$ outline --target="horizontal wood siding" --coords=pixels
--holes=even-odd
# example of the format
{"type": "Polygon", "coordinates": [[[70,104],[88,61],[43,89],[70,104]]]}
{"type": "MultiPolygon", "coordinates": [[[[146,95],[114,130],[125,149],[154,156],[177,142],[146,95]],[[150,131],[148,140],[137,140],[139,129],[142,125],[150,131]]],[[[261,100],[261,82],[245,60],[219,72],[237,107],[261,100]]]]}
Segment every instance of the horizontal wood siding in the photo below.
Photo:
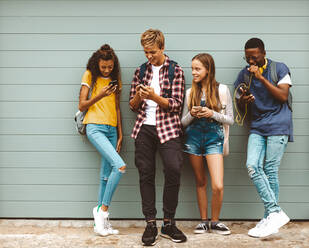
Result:
{"type": "MultiPolygon", "coordinates": [[[[268,57],[286,63],[291,70],[293,83],[292,91],[294,97],[293,110],[295,142],[289,143],[280,168],[280,204],[293,219],[309,219],[309,84],[307,79],[309,74],[309,1],[287,1],[283,0],[255,1],[228,0],[208,1],[161,0],[157,1],[72,1],[21,1],[0,1],[0,217],[67,218],[91,218],[91,208],[96,205],[100,157],[87,139],[76,133],[73,118],[77,108],[81,77],[89,56],[104,43],[109,43],[115,49],[120,60],[124,85],[121,99],[124,139],[121,155],[128,165],[127,172],[123,177],[113,199],[111,207],[114,218],[142,218],[137,171],[134,164],[134,141],[129,137],[136,117],[128,108],[128,100],[130,85],[135,68],[146,60],[140,45],[140,34],[150,27],[160,29],[165,33],[167,54],[181,65],[185,72],[187,89],[191,84],[191,59],[196,53],[207,52],[213,55],[216,63],[216,76],[219,81],[228,85],[232,93],[234,80],[245,63],[242,59],[244,42],[252,37],[259,37],[264,40],[268,57]]],[[[225,188],[224,201],[221,215],[223,219],[257,219],[263,215],[263,207],[245,168],[247,134],[249,130],[235,125],[231,127],[230,146],[231,153],[225,160],[225,188]]],[[[195,193],[195,179],[187,159],[183,168],[177,218],[190,219],[200,218],[195,193]]],[[[158,156],[157,183],[157,201],[158,217],[162,217],[162,199],[163,177],[161,160],[158,156]]]]}

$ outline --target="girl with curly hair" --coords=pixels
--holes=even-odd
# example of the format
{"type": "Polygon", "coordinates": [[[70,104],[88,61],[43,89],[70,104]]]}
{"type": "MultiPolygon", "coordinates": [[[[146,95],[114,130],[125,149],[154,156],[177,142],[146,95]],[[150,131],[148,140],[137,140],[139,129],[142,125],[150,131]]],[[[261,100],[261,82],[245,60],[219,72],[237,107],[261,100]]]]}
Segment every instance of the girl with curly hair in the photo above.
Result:
{"type": "Polygon", "coordinates": [[[120,67],[118,59],[114,51],[109,45],[105,44],[90,57],[87,65],[87,69],[82,78],[79,102],[79,110],[84,111],[88,109],[83,122],[86,126],[86,133],[89,140],[100,154],[101,158],[100,183],[98,198],[98,206],[93,208],[93,214],[95,223],[94,228],[95,233],[104,236],[111,234],[119,234],[118,230],[113,229],[109,221],[109,213],[108,211],[111,201],[113,195],[121,177],[125,173],[126,165],[119,154],[121,148],[123,135],[122,132],[121,117],[119,105],[120,101],[121,85],[120,67]],[[88,99],[88,93],[92,95],[88,99]]]}

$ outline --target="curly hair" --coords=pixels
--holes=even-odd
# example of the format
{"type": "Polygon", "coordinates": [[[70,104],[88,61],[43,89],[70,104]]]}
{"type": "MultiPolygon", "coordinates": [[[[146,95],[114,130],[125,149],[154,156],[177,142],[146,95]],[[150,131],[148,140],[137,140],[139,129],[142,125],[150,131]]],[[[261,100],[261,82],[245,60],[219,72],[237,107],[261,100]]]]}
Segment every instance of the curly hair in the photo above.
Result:
{"type": "Polygon", "coordinates": [[[96,82],[98,77],[102,76],[101,72],[99,68],[99,61],[102,60],[111,60],[114,62],[114,66],[110,76],[112,80],[118,80],[119,83],[121,80],[120,66],[118,58],[114,51],[108,44],[104,44],[101,48],[94,52],[88,61],[86,69],[87,68],[91,73],[92,79],[92,83],[93,87],[95,83],[96,82]]]}

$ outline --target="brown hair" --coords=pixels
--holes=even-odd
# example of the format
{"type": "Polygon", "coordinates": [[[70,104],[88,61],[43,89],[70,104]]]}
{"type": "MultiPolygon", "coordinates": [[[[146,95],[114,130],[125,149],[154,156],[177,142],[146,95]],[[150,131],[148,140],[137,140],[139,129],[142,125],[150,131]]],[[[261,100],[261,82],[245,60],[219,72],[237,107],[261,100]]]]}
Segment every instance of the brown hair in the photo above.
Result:
{"type": "Polygon", "coordinates": [[[165,42],[163,33],[159,30],[155,29],[147,29],[141,36],[141,45],[144,47],[150,46],[157,45],[159,49],[163,49],[164,48],[164,44],[165,42]]]}
{"type": "MultiPolygon", "coordinates": [[[[87,68],[91,73],[92,78],[92,82],[93,88],[96,81],[99,76],[102,76],[99,67],[99,61],[102,60],[111,60],[114,62],[114,66],[112,71],[109,77],[113,80],[117,80],[119,86],[121,83],[121,79],[120,66],[118,58],[114,51],[108,44],[104,44],[102,47],[92,54],[92,55],[89,59],[87,64],[87,68]]],[[[119,87],[118,86],[116,91],[118,94],[119,88],[119,87]]]]}
{"type": "MultiPolygon", "coordinates": [[[[213,59],[211,55],[206,53],[200,53],[193,57],[191,61],[196,60],[200,61],[207,70],[208,72],[206,76],[206,106],[211,109],[218,112],[221,108],[221,106],[218,93],[218,87],[219,83],[216,81],[215,76],[215,64],[213,59]]],[[[192,86],[189,98],[189,102],[188,106],[190,110],[191,110],[193,106],[199,106],[200,104],[201,99],[202,95],[202,89],[201,82],[197,83],[192,82],[192,86]]]]}

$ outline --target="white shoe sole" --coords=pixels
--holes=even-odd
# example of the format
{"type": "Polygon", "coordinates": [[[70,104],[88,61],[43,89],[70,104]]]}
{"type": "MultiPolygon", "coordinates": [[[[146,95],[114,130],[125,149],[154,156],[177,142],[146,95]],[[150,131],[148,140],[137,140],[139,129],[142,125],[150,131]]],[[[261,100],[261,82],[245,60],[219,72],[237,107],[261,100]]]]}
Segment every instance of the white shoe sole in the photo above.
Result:
{"type": "Polygon", "coordinates": [[[180,240],[176,240],[169,236],[170,235],[160,233],[160,237],[161,236],[165,238],[169,239],[176,243],[180,243],[185,241],[180,240]]]}
{"type": "Polygon", "coordinates": [[[113,228],[113,232],[107,232],[111,235],[118,235],[119,233],[118,229],[117,231],[114,229],[113,228]]]}
{"type": "Polygon", "coordinates": [[[253,233],[248,232],[248,236],[255,238],[264,238],[270,236],[279,232],[278,228],[277,230],[275,230],[272,232],[265,234],[261,235],[255,234],[251,234],[253,233]]]}
{"type": "Polygon", "coordinates": [[[223,231],[215,230],[211,230],[211,234],[212,233],[223,235],[230,235],[231,233],[231,231],[223,231]]]}
{"type": "Polygon", "coordinates": [[[157,235],[154,242],[148,245],[145,244],[147,243],[142,242],[142,245],[145,246],[153,246],[157,244],[158,242],[158,235],[157,235]]]}
{"type": "Polygon", "coordinates": [[[273,231],[273,232],[262,235],[260,235],[260,238],[265,238],[270,236],[279,232],[278,228],[277,230],[273,231]]]}
{"type": "Polygon", "coordinates": [[[109,233],[102,233],[98,232],[96,228],[94,226],[94,233],[97,235],[105,237],[109,235],[109,233]]]}
{"type": "Polygon", "coordinates": [[[194,234],[204,234],[210,232],[207,230],[194,230],[194,234]]]}

